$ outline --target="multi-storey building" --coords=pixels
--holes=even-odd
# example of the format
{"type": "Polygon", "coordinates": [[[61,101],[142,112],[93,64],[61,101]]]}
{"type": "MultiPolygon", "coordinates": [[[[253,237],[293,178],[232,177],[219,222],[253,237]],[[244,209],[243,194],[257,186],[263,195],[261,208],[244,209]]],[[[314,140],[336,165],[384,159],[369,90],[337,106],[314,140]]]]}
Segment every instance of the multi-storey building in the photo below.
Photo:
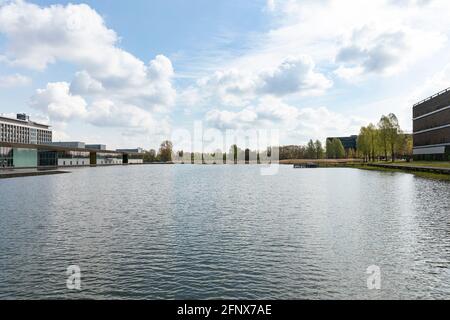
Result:
{"type": "Polygon", "coordinates": [[[28,116],[24,114],[17,114],[17,118],[15,119],[0,116],[0,142],[18,143],[25,144],[48,144],[52,142],[52,133],[50,126],[30,121],[28,116]]]}
{"type": "Polygon", "coordinates": [[[414,150],[414,158],[417,160],[450,160],[450,88],[449,88],[418,103],[413,107],[413,128],[414,150]]]}

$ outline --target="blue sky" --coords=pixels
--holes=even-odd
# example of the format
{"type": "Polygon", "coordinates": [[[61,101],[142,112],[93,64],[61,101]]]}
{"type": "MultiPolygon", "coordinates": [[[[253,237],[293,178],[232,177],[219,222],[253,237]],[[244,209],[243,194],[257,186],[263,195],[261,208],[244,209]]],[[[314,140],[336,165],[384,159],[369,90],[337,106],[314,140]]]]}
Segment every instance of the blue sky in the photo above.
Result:
{"type": "Polygon", "coordinates": [[[450,85],[450,62],[448,37],[450,32],[449,1],[431,0],[377,0],[364,3],[360,1],[264,0],[245,1],[207,0],[181,1],[104,1],[4,1],[0,0],[0,112],[9,115],[23,111],[31,114],[32,118],[50,123],[54,128],[56,140],[76,140],[105,143],[112,147],[156,147],[163,138],[173,139],[178,149],[191,147],[173,137],[181,128],[192,132],[195,122],[201,122],[203,127],[221,130],[275,129],[280,131],[280,144],[302,144],[311,138],[324,140],[327,136],[357,134],[360,126],[377,121],[384,113],[395,112],[405,130],[411,130],[411,107],[413,103],[450,85]]]}

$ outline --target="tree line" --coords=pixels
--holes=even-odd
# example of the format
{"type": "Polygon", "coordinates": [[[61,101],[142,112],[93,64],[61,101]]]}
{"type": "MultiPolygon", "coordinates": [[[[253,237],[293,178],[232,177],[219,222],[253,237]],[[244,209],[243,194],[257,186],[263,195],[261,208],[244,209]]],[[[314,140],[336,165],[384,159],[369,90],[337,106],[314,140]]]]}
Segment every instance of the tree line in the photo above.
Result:
{"type": "Polygon", "coordinates": [[[357,149],[360,158],[367,162],[381,160],[389,161],[390,160],[394,162],[397,159],[405,159],[409,161],[412,157],[413,149],[413,140],[412,135],[404,133],[399,124],[397,117],[392,113],[388,115],[383,115],[377,125],[371,124],[361,128],[357,141],[357,149]]]}
{"type": "Polygon", "coordinates": [[[149,150],[144,153],[144,162],[148,163],[163,162],[171,162],[173,158],[172,159],[173,149],[173,143],[170,141],[166,140],[161,143],[161,144],[159,149],[157,153],[156,150],[152,149],[149,150]]]}
{"type": "Polygon", "coordinates": [[[224,153],[220,150],[211,153],[185,152],[182,150],[174,152],[172,142],[167,140],[162,142],[158,151],[152,149],[144,153],[144,162],[170,162],[175,160],[183,162],[200,163],[215,163],[220,162],[227,163],[236,163],[244,161],[247,163],[254,161],[259,163],[267,158],[271,158],[272,154],[276,152],[281,160],[306,159],[332,159],[359,158],[365,161],[390,160],[394,161],[399,158],[411,159],[412,155],[412,151],[413,145],[412,136],[403,132],[400,127],[397,117],[392,113],[387,116],[383,115],[377,125],[371,124],[361,128],[357,140],[357,146],[356,150],[350,149],[345,149],[341,140],[337,138],[327,139],[325,148],[320,140],[313,141],[312,139],[305,145],[294,145],[270,147],[262,153],[259,151],[247,149],[241,149],[236,145],[232,145],[229,151],[224,153]]]}

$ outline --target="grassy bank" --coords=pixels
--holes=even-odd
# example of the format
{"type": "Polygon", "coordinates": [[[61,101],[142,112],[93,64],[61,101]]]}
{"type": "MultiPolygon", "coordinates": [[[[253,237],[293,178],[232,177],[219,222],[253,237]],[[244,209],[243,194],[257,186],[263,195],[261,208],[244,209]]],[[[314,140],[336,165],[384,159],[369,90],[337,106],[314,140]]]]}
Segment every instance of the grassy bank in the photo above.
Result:
{"type": "MultiPolygon", "coordinates": [[[[449,168],[450,170],[450,162],[430,161],[420,161],[404,162],[406,161],[399,162],[401,161],[397,161],[391,164],[393,164],[402,166],[406,166],[415,167],[413,166],[421,167],[425,167],[444,168],[449,168]]],[[[389,163],[390,162],[386,163],[389,164],[389,163]]]]}
{"type": "Polygon", "coordinates": [[[450,175],[446,174],[441,174],[429,172],[414,171],[408,170],[404,170],[393,168],[373,167],[368,165],[362,164],[358,165],[348,166],[349,167],[355,168],[363,170],[387,172],[396,172],[407,173],[412,174],[416,176],[429,179],[445,181],[450,181],[450,175]]]}
{"type": "Polygon", "coordinates": [[[443,168],[450,168],[450,162],[416,161],[418,162],[377,162],[373,164],[390,165],[405,166],[405,169],[384,167],[378,167],[370,166],[370,164],[364,163],[360,160],[356,159],[332,159],[310,160],[301,159],[301,160],[294,159],[290,160],[284,160],[280,161],[280,164],[290,165],[299,164],[314,163],[322,167],[341,167],[384,172],[399,172],[413,174],[419,177],[444,181],[450,181],[450,174],[445,174],[430,172],[418,171],[414,171],[413,167],[443,168]]]}
{"type": "Polygon", "coordinates": [[[362,164],[362,161],[358,159],[291,159],[289,160],[280,160],[279,164],[286,165],[293,165],[302,164],[313,163],[318,165],[321,167],[339,167],[349,165],[355,165],[362,164]]]}

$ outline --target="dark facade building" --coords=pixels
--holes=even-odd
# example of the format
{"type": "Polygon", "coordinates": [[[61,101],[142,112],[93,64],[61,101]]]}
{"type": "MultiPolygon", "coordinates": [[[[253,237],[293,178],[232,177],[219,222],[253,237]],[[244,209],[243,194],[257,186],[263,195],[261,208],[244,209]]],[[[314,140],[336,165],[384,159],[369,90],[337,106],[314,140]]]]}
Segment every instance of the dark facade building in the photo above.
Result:
{"type": "Polygon", "coordinates": [[[450,160],[450,88],[449,88],[416,104],[413,108],[413,129],[414,151],[414,160],[450,160]]]}

